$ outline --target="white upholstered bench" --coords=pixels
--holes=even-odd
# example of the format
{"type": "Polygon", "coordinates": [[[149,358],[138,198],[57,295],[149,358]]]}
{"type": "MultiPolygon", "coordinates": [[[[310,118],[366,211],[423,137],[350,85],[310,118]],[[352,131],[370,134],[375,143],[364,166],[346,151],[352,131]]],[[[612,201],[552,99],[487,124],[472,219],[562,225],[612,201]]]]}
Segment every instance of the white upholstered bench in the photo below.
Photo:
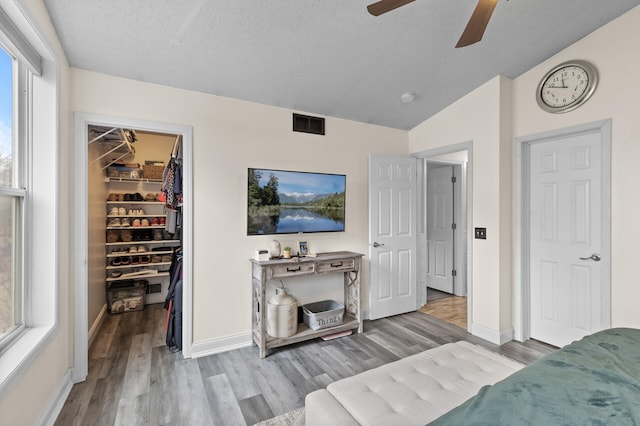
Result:
{"type": "Polygon", "coordinates": [[[326,388],[307,394],[305,401],[305,426],[390,425],[424,425],[461,404],[478,393],[482,386],[496,383],[524,367],[522,364],[476,345],[461,341],[428,350],[333,383],[326,388]]]}

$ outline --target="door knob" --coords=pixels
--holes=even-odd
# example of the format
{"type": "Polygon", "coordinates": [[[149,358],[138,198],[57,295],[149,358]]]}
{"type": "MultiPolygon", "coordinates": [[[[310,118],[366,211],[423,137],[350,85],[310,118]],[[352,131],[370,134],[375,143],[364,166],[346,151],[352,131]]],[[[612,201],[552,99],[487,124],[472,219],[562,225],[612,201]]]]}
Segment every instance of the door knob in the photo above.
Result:
{"type": "Polygon", "coordinates": [[[381,243],[374,242],[373,245],[374,248],[380,247],[385,245],[383,244],[379,244],[381,243]]]}
{"type": "Polygon", "coordinates": [[[596,262],[598,262],[601,260],[601,256],[599,254],[595,253],[588,257],[581,257],[578,259],[586,261],[587,260],[592,260],[596,262]]]}

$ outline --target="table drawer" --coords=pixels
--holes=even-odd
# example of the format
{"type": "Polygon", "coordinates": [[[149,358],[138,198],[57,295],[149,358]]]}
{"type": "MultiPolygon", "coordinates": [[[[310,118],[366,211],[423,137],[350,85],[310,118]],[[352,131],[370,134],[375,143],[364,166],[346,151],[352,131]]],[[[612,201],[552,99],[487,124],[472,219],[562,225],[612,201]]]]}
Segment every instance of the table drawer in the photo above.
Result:
{"type": "Polygon", "coordinates": [[[277,265],[271,266],[271,278],[281,278],[313,274],[315,273],[315,263],[298,263],[300,264],[277,265]]]}
{"type": "Polygon", "coordinates": [[[355,266],[355,258],[348,258],[350,259],[345,259],[321,261],[317,262],[318,273],[327,272],[336,272],[348,270],[353,270],[355,266]]]}

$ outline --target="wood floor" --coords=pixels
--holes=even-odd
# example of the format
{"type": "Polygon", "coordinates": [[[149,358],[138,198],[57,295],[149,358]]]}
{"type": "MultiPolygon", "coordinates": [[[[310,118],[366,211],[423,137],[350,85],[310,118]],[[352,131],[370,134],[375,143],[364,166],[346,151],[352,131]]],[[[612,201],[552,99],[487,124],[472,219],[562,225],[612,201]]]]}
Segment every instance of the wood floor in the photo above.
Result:
{"type": "Polygon", "coordinates": [[[431,293],[441,293],[431,299],[428,294],[428,303],[419,310],[424,313],[445,321],[466,330],[467,328],[467,298],[434,291],[431,293]]]}
{"type": "Polygon", "coordinates": [[[410,313],[364,323],[364,333],[327,341],[319,339],[269,351],[268,358],[260,359],[257,347],[253,346],[197,359],[182,359],[180,353],[171,353],[165,345],[163,332],[166,311],[159,305],[147,305],[144,311],[108,316],[90,351],[88,380],[74,386],[57,420],[56,425],[170,425],[250,425],[303,406],[305,395],[334,381],[449,342],[467,340],[527,364],[552,351],[552,347],[533,341],[523,343],[513,342],[498,346],[475,337],[460,328],[419,312],[410,313]]]}

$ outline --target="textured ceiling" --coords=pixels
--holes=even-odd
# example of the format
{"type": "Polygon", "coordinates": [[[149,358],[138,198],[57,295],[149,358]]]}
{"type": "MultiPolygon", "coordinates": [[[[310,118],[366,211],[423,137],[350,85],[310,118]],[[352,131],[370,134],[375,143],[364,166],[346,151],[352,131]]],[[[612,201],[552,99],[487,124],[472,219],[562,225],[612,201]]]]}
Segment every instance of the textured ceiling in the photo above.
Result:
{"type": "Polygon", "coordinates": [[[402,129],[410,129],[497,75],[514,78],[638,4],[640,0],[500,0],[481,43],[459,49],[454,47],[476,4],[476,0],[418,0],[379,17],[371,16],[365,9],[370,0],[44,0],[71,66],[122,77],[319,114],[402,129]],[[406,91],[416,92],[414,103],[402,104],[399,96],[406,91]]]}

